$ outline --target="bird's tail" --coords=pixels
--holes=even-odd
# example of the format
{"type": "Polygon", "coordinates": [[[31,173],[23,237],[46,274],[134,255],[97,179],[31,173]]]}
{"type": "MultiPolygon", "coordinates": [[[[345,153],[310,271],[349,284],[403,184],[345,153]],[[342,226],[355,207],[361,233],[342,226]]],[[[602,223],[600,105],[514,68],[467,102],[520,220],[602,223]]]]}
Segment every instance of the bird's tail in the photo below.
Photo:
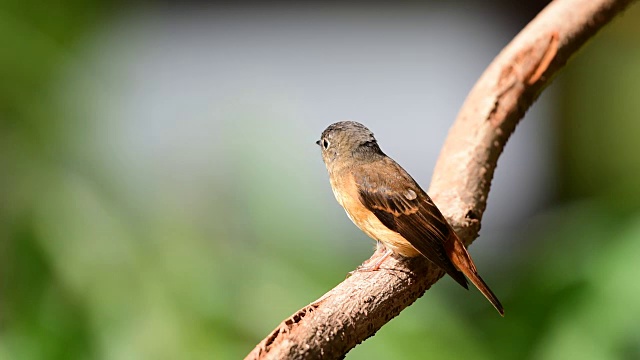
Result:
{"type": "Polygon", "coordinates": [[[447,243],[447,254],[455,267],[463,273],[478,289],[489,301],[502,316],[504,316],[504,310],[500,302],[497,297],[479,275],[471,257],[463,244],[457,236],[454,231],[451,231],[453,237],[447,243]]]}

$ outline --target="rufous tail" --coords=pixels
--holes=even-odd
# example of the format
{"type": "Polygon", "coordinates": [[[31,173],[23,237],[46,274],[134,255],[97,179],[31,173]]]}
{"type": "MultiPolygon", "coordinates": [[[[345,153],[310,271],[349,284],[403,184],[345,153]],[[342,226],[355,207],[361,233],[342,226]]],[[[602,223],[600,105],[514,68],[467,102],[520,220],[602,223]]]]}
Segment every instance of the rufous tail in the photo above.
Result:
{"type": "Polygon", "coordinates": [[[461,241],[458,238],[452,230],[452,235],[447,244],[446,248],[448,255],[454,266],[464,274],[478,289],[489,301],[502,316],[504,316],[504,309],[497,297],[479,275],[471,257],[461,241]]]}

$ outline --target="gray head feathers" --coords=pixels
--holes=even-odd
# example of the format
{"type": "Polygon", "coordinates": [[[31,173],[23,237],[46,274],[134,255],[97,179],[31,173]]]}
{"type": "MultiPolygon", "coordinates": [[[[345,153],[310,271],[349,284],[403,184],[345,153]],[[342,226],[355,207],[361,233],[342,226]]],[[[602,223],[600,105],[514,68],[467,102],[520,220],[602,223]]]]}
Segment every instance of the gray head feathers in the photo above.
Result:
{"type": "Polygon", "coordinates": [[[360,123],[353,121],[341,121],[330,125],[323,132],[321,138],[326,138],[330,139],[336,137],[340,137],[349,138],[351,143],[362,143],[375,140],[373,133],[366,127],[360,123]]]}
{"type": "Polygon", "coordinates": [[[366,143],[376,143],[376,140],[372,132],[366,127],[360,123],[353,121],[341,121],[330,125],[323,131],[320,142],[327,141],[331,144],[341,147],[355,148],[366,143]]]}
{"type": "Polygon", "coordinates": [[[329,125],[323,132],[321,138],[317,143],[322,149],[323,159],[327,165],[333,164],[336,159],[344,157],[352,158],[362,160],[371,161],[383,155],[372,132],[366,126],[354,121],[342,121],[329,125]]]}

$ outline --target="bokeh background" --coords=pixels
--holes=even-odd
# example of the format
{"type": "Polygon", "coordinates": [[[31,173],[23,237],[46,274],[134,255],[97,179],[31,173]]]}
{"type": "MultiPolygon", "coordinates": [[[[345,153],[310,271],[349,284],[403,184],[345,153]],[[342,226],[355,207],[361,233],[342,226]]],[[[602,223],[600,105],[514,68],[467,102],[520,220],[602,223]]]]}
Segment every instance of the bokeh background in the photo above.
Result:
{"type": "MultiPolygon", "coordinates": [[[[545,5],[543,1],[340,3],[308,5],[297,3],[226,5],[202,2],[112,2],[99,0],[40,2],[4,0],[0,5],[0,359],[239,359],[286,317],[325,293],[372,253],[373,243],[351,224],[333,198],[315,140],[328,124],[345,118],[362,121],[376,133],[382,147],[427,188],[440,147],[469,89],[499,50],[545,5]]],[[[482,274],[502,300],[508,316],[501,319],[477,291],[466,292],[446,278],[374,336],[350,352],[347,359],[636,359],[640,358],[640,10],[638,4],[587,45],[548,88],[517,129],[500,160],[479,239],[470,249],[482,274]]]]}

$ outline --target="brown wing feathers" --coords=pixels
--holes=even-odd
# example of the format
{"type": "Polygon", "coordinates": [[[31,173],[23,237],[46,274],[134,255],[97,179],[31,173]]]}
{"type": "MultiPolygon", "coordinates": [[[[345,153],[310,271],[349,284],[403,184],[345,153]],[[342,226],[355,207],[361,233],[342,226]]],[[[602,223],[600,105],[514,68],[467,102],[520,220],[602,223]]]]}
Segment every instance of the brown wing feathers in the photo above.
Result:
{"type": "Polygon", "coordinates": [[[444,218],[428,196],[407,174],[411,183],[415,184],[413,189],[399,188],[397,184],[402,183],[406,185],[407,181],[397,182],[374,173],[361,172],[367,174],[356,180],[360,194],[360,198],[363,204],[372,211],[383,224],[390,229],[397,232],[411,244],[421,254],[444,270],[463,287],[468,288],[467,281],[464,275],[456,269],[446,253],[445,244],[451,234],[449,226],[444,218]]]}

